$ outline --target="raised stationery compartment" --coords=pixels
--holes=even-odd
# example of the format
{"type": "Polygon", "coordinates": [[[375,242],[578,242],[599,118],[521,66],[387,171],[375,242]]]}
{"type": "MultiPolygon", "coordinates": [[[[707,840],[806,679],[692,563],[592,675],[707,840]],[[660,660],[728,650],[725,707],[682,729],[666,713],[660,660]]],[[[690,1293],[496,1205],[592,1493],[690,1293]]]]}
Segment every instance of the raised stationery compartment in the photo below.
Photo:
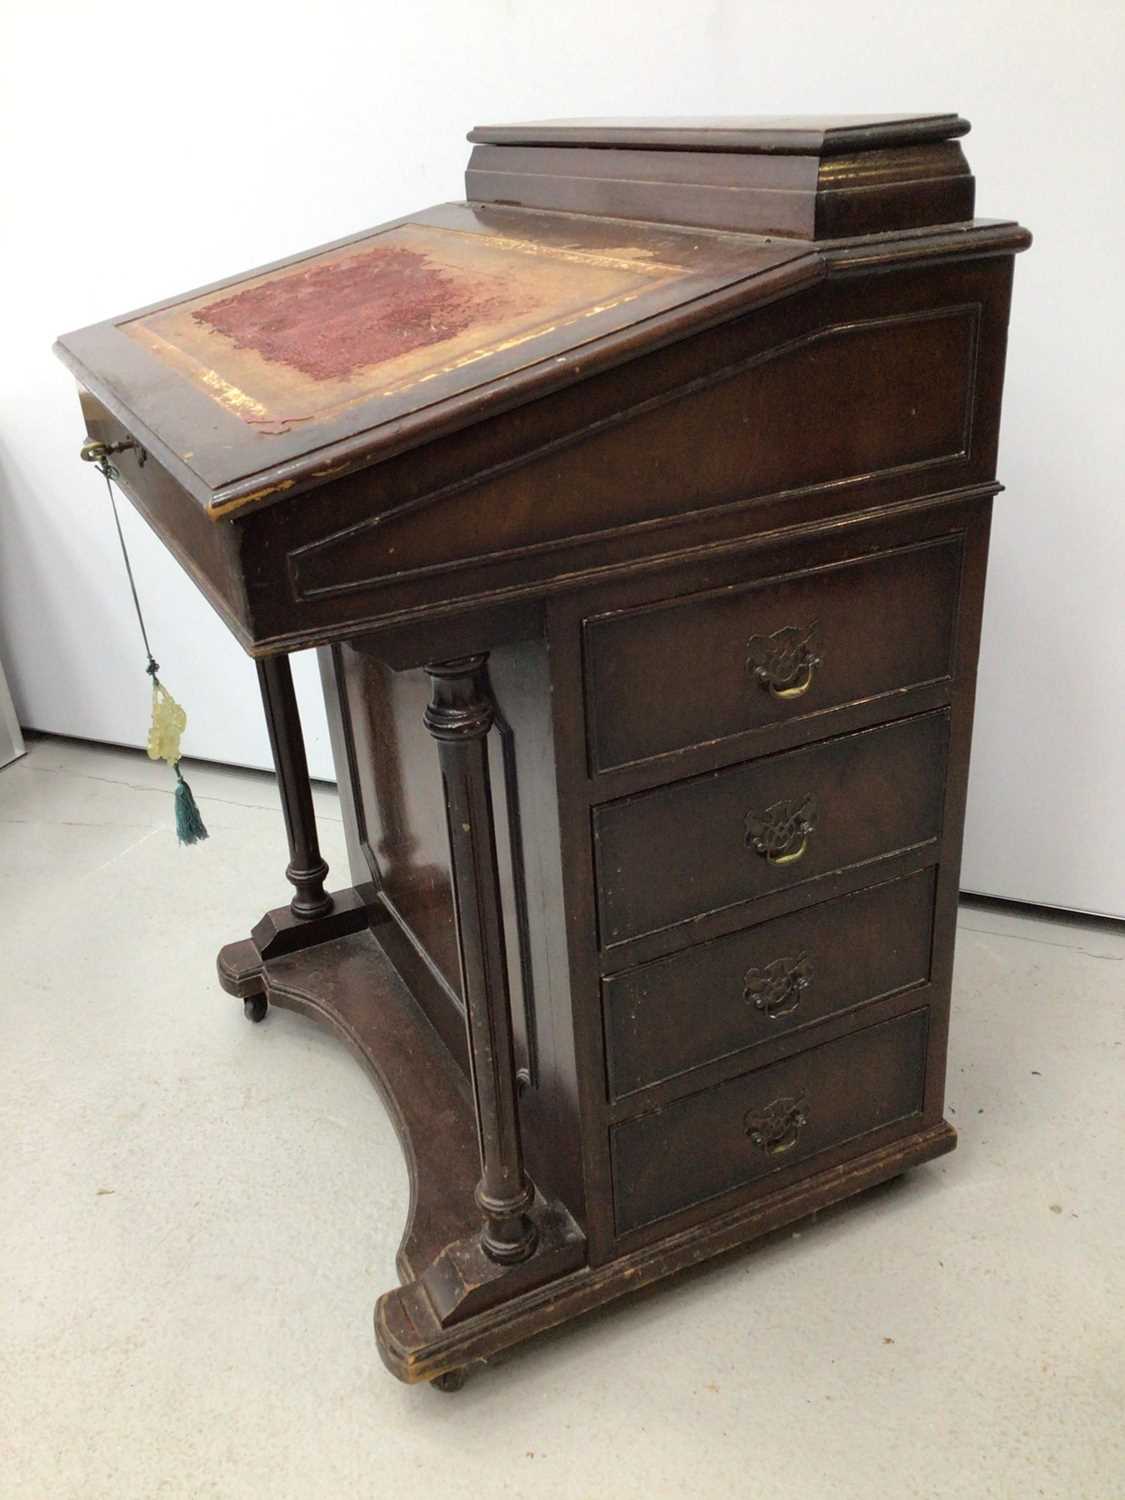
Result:
{"type": "Polygon", "coordinates": [[[815,720],[841,708],[950,678],[962,552],[960,536],[949,536],[888,552],[591,618],[584,628],[590,756],[593,769],[604,771],[798,719],[815,720]]]}
{"type": "Polygon", "coordinates": [[[620,1100],[659,1082],[804,1029],[870,1002],[925,983],[930,975],[936,867],[929,867],[914,874],[840,897],[612,976],[602,983],[609,1097],[620,1100]]]}
{"type": "Polygon", "coordinates": [[[841,1146],[921,1115],[926,1065],[928,1011],[921,1007],[690,1096],[612,1128],[613,1195],[617,1230],[623,1234],[841,1146]]]}
{"type": "Polygon", "coordinates": [[[853,733],[595,807],[593,821],[600,942],[609,951],[644,935],[689,923],[795,885],[808,884],[810,902],[816,899],[816,882],[839,872],[875,863],[936,842],[941,832],[949,717],[944,710],[853,733]]]}
{"type": "Polygon", "coordinates": [[[816,240],[969,220],[973,214],[974,180],[956,138],[968,132],[968,123],[956,114],[870,117],[716,117],[705,122],[643,119],[552,120],[477,127],[469,136],[475,147],[466,172],[466,196],[477,201],[560,209],[579,215],[609,213],[621,219],[673,222],[816,240]]]}

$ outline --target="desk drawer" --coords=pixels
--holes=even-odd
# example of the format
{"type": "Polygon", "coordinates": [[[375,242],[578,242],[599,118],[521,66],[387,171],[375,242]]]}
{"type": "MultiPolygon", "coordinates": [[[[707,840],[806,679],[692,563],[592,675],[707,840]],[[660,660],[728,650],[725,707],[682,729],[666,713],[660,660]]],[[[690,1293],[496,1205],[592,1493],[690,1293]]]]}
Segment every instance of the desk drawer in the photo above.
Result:
{"type": "Polygon", "coordinates": [[[807,881],[813,901],[817,879],[935,841],[941,830],[949,715],[942,710],[744,764],[599,806],[593,813],[600,934],[604,949],[807,881]]]}
{"type": "Polygon", "coordinates": [[[877,1024],[675,1102],[659,1110],[615,1126],[612,1131],[613,1194],[617,1231],[624,1234],[678,1211],[700,1203],[921,1113],[925,1078],[928,1011],[921,1009],[877,1024]]]}
{"type": "Polygon", "coordinates": [[[623,972],[603,982],[603,998],[610,1097],[618,1099],[656,1083],[800,1029],[870,1001],[925,982],[929,978],[936,871],[935,867],[844,896],[623,972]]]}
{"type": "Polygon", "coordinates": [[[950,677],[961,564],[961,539],[951,537],[742,587],[729,588],[590,619],[584,627],[591,760],[602,771],[796,719],[813,718],[845,706],[950,677]]]}

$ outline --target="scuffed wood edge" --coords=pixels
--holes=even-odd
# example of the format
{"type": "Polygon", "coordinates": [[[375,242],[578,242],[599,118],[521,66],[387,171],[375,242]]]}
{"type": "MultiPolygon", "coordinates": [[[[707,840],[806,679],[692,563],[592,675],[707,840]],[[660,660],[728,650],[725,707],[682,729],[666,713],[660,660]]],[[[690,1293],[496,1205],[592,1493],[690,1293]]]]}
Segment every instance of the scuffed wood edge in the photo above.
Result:
{"type": "Polygon", "coordinates": [[[380,1298],[375,1309],[375,1335],[380,1354],[388,1370],[405,1383],[422,1382],[490,1355],[666,1276],[710,1258],[860,1192],[954,1148],[957,1133],[944,1119],[939,1124],[719,1217],[704,1226],[695,1226],[600,1266],[584,1268],[443,1332],[412,1287],[401,1288],[380,1298]]]}

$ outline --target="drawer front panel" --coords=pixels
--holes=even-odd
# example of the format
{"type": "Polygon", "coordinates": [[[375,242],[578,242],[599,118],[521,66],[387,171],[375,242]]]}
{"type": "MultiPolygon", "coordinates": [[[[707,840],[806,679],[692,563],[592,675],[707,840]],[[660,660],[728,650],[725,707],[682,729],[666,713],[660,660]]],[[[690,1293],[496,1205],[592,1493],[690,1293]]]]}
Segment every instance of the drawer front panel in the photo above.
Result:
{"type": "Polygon", "coordinates": [[[593,812],[600,936],[604,948],[805,882],[859,865],[932,842],[940,836],[949,716],[941,711],[829,740],[810,747],[751,762],[598,807],[593,812]]]}
{"type": "Polygon", "coordinates": [[[610,1096],[615,1099],[747,1048],[751,1048],[877,998],[929,979],[936,869],[930,869],[826,902],[625,972],[603,982],[603,997],[610,1096]]]}
{"type": "Polygon", "coordinates": [[[748,1184],[827,1150],[921,1114],[925,1076],[928,1011],[923,1008],[861,1030],[681,1100],[652,1113],[615,1126],[611,1134],[615,1216],[618,1233],[627,1233],[668,1215],[748,1184]]]}
{"type": "Polygon", "coordinates": [[[594,768],[602,771],[796,719],[815,717],[848,705],[949,678],[963,548],[959,536],[738,588],[731,588],[589,620],[585,625],[590,752],[594,768]]]}

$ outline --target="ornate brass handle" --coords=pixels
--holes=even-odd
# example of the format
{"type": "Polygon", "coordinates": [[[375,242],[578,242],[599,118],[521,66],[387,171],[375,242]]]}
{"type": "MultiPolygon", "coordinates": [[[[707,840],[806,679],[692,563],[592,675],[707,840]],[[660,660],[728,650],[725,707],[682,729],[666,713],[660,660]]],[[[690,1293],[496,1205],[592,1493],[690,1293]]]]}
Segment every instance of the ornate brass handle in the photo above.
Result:
{"type": "Polygon", "coordinates": [[[808,1101],[803,1095],[797,1098],[781,1097],[771,1102],[760,1112],[749,1111],[744,1118],[744,1129],[752,1145],[761,1149],[769,1156],[777,1156],[787,1153],[797,1145],[800,1133],[808,1122],[808,1101]]]}
{"type": "Polygon", "coordinates": [[[802,993],[812,982],[814,970],[806,955],[802,954],[798,958],[782,957],[762,967],[749,968],[744,978],[744,999],[770,1019],[778,1019],[795,1011],[799,1006],[802,993]]]}
{"type": "Polygon", "coordinates": [[[784,799],[773,804],[760,813],[751,812],[746,815],[746,844],[775,867],[793,864],[802,858],[807,848],[809,835],[815,830],[817,819],[817,807],[815,797],[809,793],[802,800],[784,799]]]}
{"type": "Polygon", "coordinates": [[[770,634],[750,637],[747,647],[747,668],[756,681],[779,700],[791,700],[802,696],[811,687],[815,670],[822,660],[819,651],[819,622],[815,621],[806,627],[786,626],[770,634]]]}

